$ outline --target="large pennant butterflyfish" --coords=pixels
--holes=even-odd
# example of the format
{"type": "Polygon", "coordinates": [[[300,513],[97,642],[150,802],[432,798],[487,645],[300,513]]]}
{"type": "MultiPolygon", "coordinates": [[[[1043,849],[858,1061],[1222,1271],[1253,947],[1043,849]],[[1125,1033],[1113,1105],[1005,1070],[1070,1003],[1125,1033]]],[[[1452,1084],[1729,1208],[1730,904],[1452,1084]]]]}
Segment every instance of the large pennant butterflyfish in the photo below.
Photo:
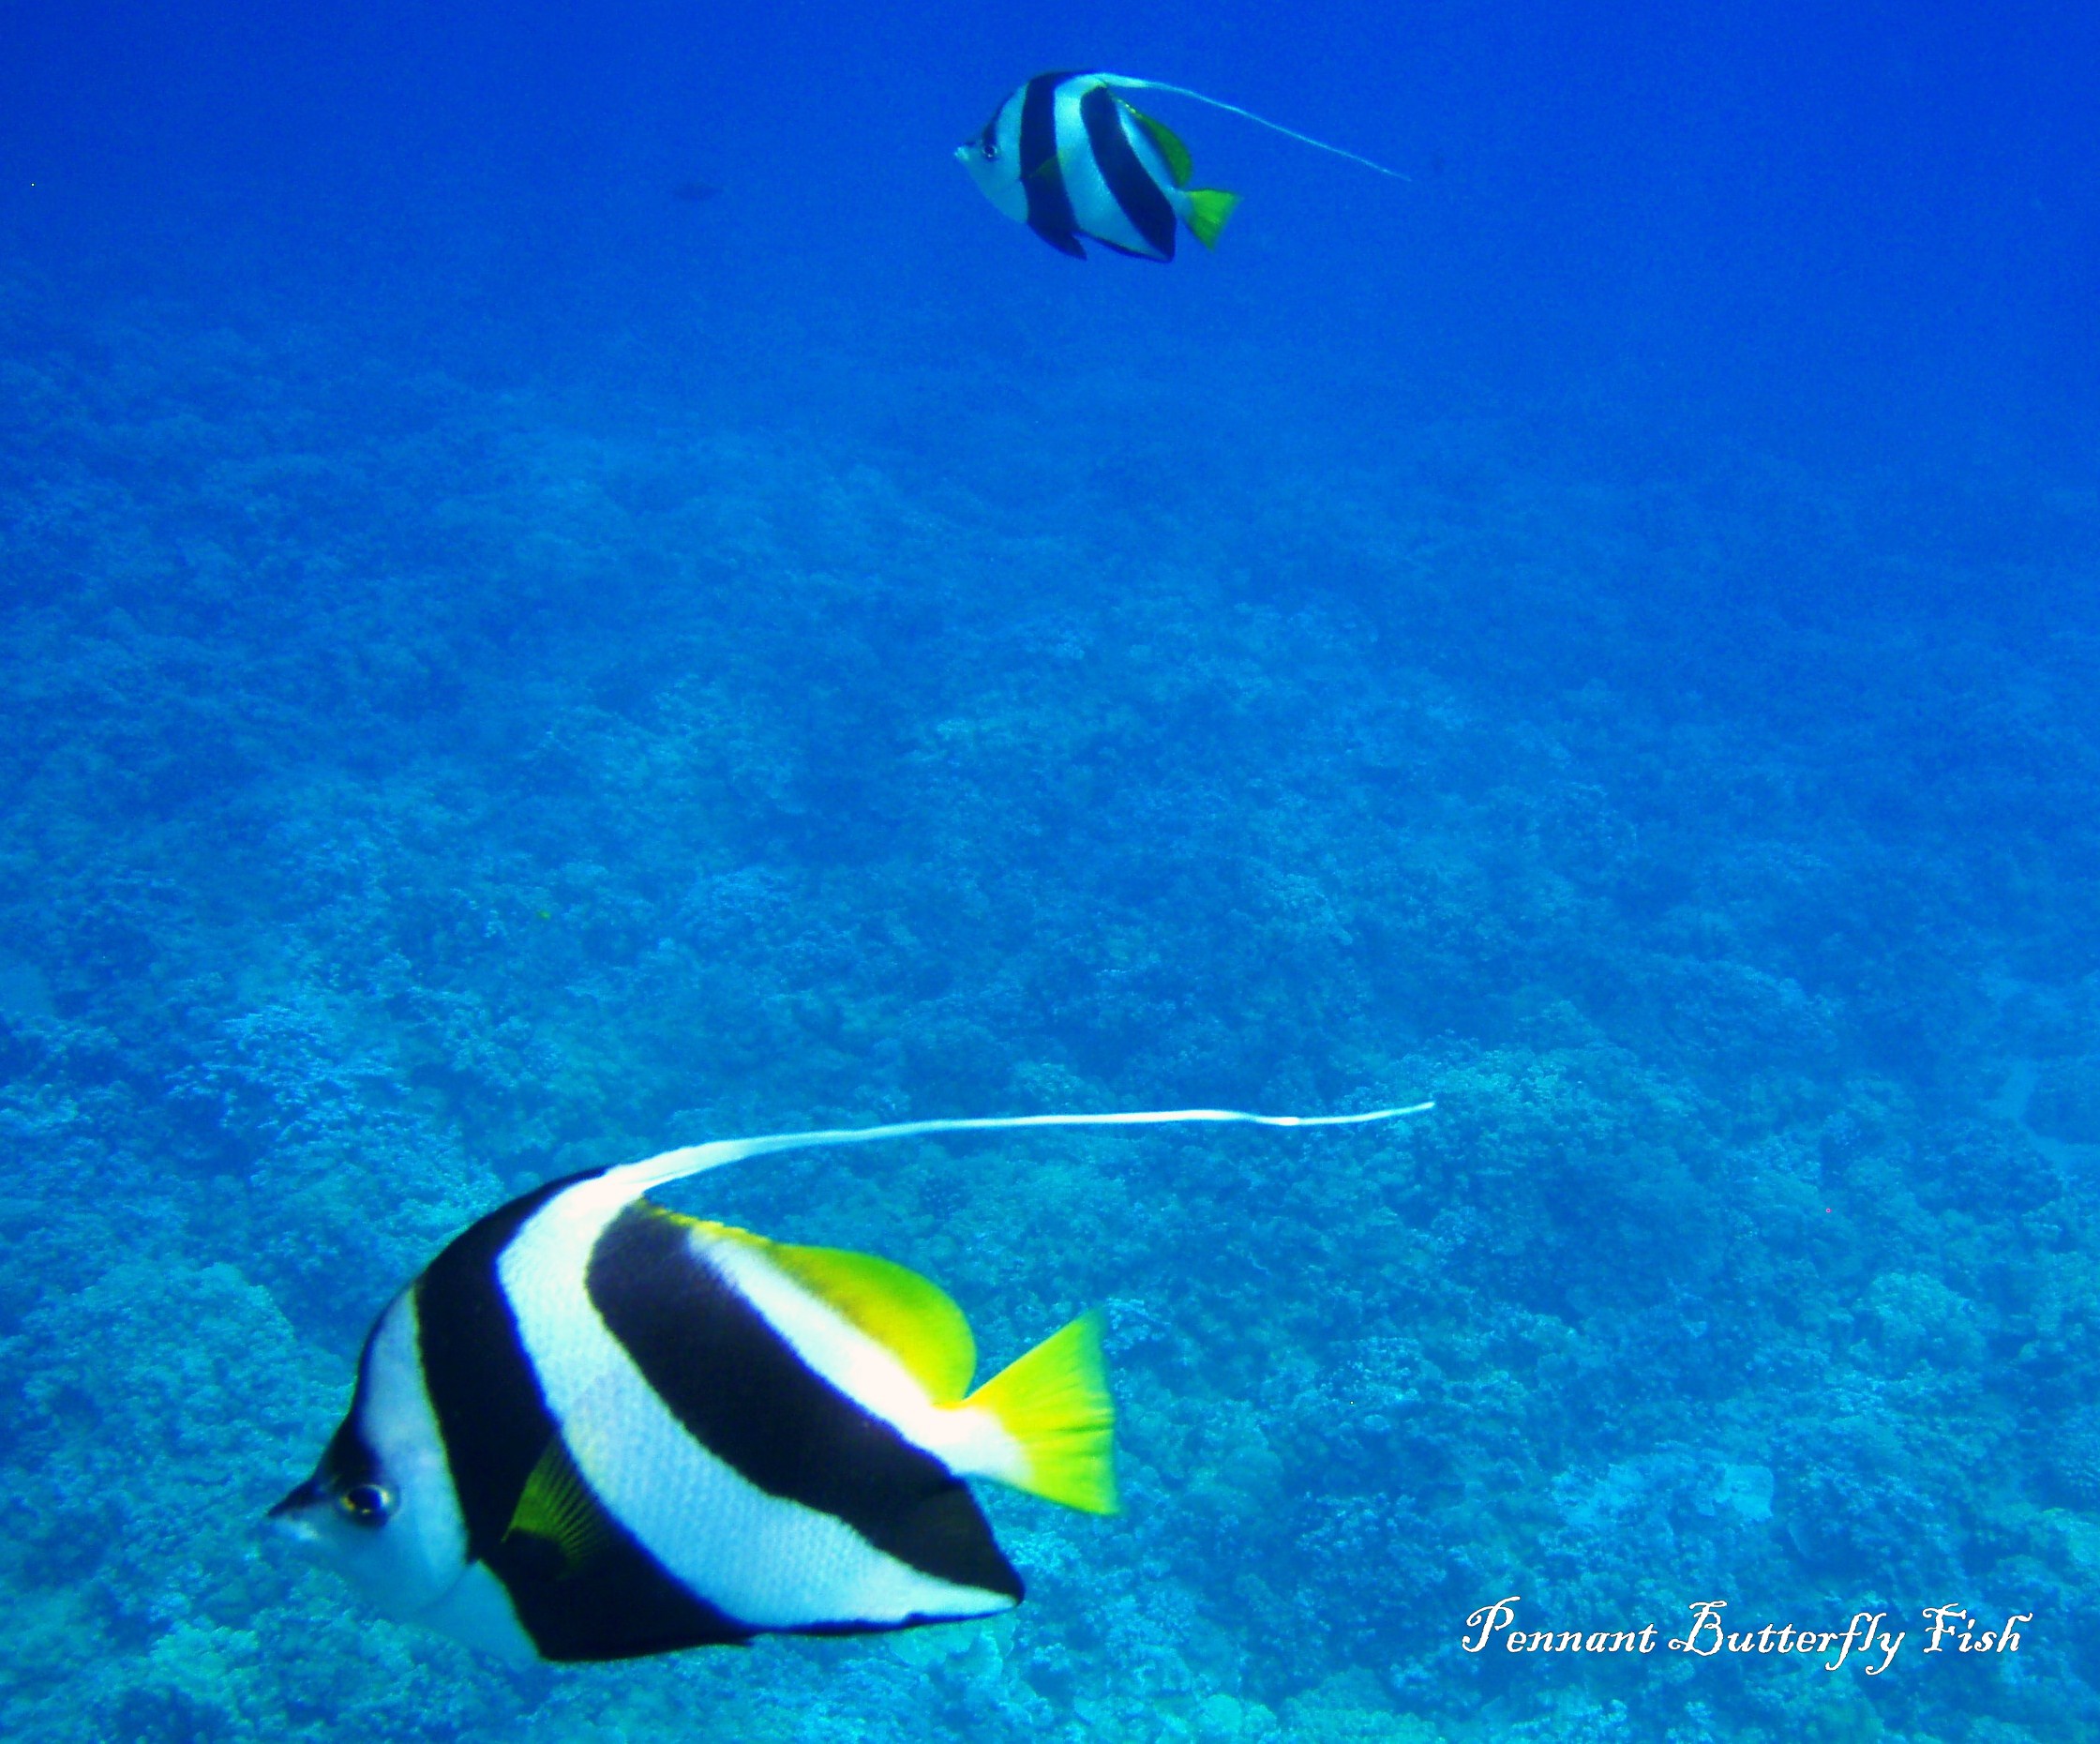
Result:
{"type": "Polygon", "coordinates": [[[934,1284],[889,1261],[838,1250],[794,1246],[664,1210],[648,1191],[752,1155],[936,1134],[1037,1127],[1221,1121],[1317,1127],[1387,1120],[1415,1108],[1302,1120],[1206,1110],[939,1120],[719,1141],[550,1182],[481,1219],[457,1237],[382,1313],[363,1346],[352,1405],[311,1475],[269,1511],[278,1527],[350,1580],[382,1611],[515,1660],[606,1661],[750,1639],[760,1632],[861,1633],[988,1616],[1012,1608],[1024,1590],[965,1481],[985,1478],[1097,1514],[1115,1510],[1111,1409],[1095,1316],[1082,1316],[973,1391],[974,1340],[959,1307],[934,1284]]]}

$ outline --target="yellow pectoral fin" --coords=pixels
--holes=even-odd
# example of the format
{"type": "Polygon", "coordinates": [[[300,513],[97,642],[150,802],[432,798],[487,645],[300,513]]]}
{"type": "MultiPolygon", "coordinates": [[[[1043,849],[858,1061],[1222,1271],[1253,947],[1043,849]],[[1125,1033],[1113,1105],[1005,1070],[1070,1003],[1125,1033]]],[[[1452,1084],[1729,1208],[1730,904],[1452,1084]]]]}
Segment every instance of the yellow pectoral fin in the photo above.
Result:
{"type": "Polygon", "coordinates": [[[967,1404],[993,1415],[1021,1450],[1026,1469],[1007,1479],[1015,1487],[1085,1511],[1108,1514],[1118,1509],[1113,1444],[1114,1406],[1107,1390],[1100,1340],[1101,1316],[1088,1312],[1028,1352],[971,1394],[967,1404]]]}
{"type": "Polygon", "coordinates": [[[572,1575],[611,1544],[616,1529],[576,1466],[561,1436],[557,1433],[529,1476],[503,1537],[526,1536],[545,1541],[555,1547],[562,1558],[562,1579],[572,1575]]]}

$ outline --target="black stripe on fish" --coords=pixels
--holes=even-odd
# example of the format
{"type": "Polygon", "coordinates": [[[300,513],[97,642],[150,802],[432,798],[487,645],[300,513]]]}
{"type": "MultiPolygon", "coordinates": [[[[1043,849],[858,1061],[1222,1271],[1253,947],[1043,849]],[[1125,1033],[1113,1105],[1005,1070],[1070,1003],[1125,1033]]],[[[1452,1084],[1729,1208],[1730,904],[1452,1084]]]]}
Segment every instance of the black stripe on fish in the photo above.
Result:
{"type": "Polygon", "coordinates": [[[275,1519],[323,1502],[354,1485],[378,1481],[385,1476],[379,1457],[366,1433],[364,1422],[371,1390],[370,1373],[373,1352],[380,1330],[397,1304],[392,1302],[375,1320],[362,1346],[351,1408],[332,1435],[313,1475],[268,1511],[275,1519]]]}
{"type": "Polygon", "coordinates": [[[1176,213],[1125,134],[1122,112],[1111,89],[1098,84],[1082,96],[1079,107],[1088,147],[1104,183],[1134,230],[1163,262],[1173,260],[1176,246],[1176,213]]]}
{"type": "Polygon", "coordinates": [[[356,1483],[372,1481],[382,1476],[380,1460],[364,1429],[365,1403],[370,1396],[370,1370],[380,1329],[396,1305],[391,1302],[370,1328],[360,1352],[352,1406],[330,1440],[319,1466],[341,1489],[356,1483]]]}
{"type": "MultiPolygon", "coordinates": [[[[813,1371],[749,1300],[695,1250],[683,1221],[645,1203],[627,1207],[599,1239],[587,1270],[590,1300],[660,1398],[697,1441],[763,1492],[831,1514],[854,1529],[872,1547],[936,1579],[1019,1600],[1024,1588],[967,1487],[941,1464],[813,1371]]],[[[852,1627],[849,1618],[807,1632],[852,1627]]]]}
{"type": "Polygon", "coordinates": [[[573,1570],[543,1540],[509,1531],[522,1489],[558,1433],[496,1270],[502,1253],[529,1218],[587,1175],[549,1183],[480,1221],[455,1240],[416,1281],[420,1358],[466,1528],[469,1558],[484,1562],[502,1583],[523,1627],[543,1657],[554,1661],[611,1661],[698,1646],[742,1643],[753,1633],[693,1594],[615,1521],[601,1552],[573,1570]]]}
{"type": "Polygon", "coordinates": [[[1079,74],[1053,71],[1032,78],[1024,88],[1019,135],[1019,170],[1028,207],[1027,225],[1042,238],[1061,251],[1084,260],[1086,252],[1078,240],[1076,219],[1064,180],[1057,134],[1055,103],[1058,88],[1079,74]]]}

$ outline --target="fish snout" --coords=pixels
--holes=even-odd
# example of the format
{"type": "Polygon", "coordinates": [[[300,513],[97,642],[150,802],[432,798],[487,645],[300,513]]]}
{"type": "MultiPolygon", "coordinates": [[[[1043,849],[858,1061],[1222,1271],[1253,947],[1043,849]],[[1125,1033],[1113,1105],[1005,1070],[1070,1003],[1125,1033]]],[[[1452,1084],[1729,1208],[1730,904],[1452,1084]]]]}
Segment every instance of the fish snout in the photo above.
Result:
{"type": "Polygon", "coordinates": [[[318,1478],[311,1478],[296,1487],[268,1510],[264,1517],[264,1526],[272,1534],[308,1552],[318,1551],[322,1543],[322,1533],[317,1524],[318,1512],[327,1502],[327,1496],[318,1478]]]}

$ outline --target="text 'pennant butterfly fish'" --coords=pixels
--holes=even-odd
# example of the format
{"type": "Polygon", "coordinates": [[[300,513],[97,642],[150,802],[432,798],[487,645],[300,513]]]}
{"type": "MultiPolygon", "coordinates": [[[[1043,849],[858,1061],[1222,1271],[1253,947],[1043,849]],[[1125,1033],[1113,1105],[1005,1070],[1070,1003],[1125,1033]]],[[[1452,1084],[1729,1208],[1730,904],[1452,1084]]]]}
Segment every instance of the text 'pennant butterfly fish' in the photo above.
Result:
{"type": "Polygon", "coordinates": [[[1208,247],[1213,246],[1240,197],[1222,189],[1192,188],[1192,159],[1174,131],[1118,95],[1124,89],[1162,91],[1193,99],[1398,179],[1408,179],[1396,171],[1184,87],[1100,71],[1063,71],[1040,74],[1012,93],[980,132],[958,147],[954,155],[993,204],[1065,254],[1085,259],[1082,236],[1125,254],[1165,263],[1175,257],[1178,219],[1208,247]]]}
{"type": "Polygon", "coordinates": [[[960,1309],[938,1286],[897,1265],[856,1253],[788,1245],[672,1212],[646,1198],[648,1190],[758,1154],[944,1133],[1206,1121],[1306,1127],[1362,1124],[1418,1111],[1422,1105],[1308,1120],[1202,1110],[938,1120],[718,1141],[543,1185],[467,1228],[384,1309],[364,1344],[352,1406],[310,1477],[269,1511],[281,1530],[350,1580],[382,1611],[513,1660],[611,1661],[781,1632],[847,1635],[989,1616],[1012,1608],[1024,1589],[964,1481],[988,1478],[1082,1511],[1113,1512],[1112,1421],[1094,1316],[1075,1320],[971,1391],[975,1343],[960,1309]]]}

